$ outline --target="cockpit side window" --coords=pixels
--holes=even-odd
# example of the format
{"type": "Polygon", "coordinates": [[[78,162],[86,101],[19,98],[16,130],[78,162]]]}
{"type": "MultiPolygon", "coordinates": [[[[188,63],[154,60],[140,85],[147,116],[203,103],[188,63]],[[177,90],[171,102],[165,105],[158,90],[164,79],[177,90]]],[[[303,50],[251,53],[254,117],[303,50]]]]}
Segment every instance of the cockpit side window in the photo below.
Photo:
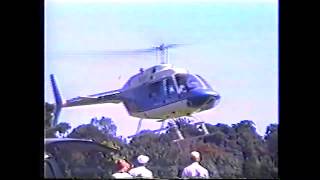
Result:
{"type": "Polygon", "coordinates": [[[158,97],[163,96],[164,92],[163,87],[163,83],[162,81],[158,81],[156,82],[155,82],[149,85],[150,92],[149,97],[150,98],[154,98],[158,97]]]}

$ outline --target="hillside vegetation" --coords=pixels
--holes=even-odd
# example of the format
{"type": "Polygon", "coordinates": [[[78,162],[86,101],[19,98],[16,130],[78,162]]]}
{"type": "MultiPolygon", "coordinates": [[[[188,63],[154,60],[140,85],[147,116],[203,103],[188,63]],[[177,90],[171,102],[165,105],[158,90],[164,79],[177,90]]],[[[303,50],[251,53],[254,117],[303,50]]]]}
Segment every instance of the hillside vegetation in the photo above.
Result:
{"type": "MultiPolygon", "coordinates": [[[[46,137],[57,137],[57,132],[64,137],[92,139],[113,148],[117,148],[120,151],[115,156],[125,158],[134,163],[136,157],[141,154],[149,155],[150,159],[148,167],[153,173],[156,178],[177,178],[182,169],[190,163],[189,158],[189,153],[194,150],[201,152],[203,159],[201,164],[209,170],[211,178],[256,178],[263,179],[278,178],[278,124],[270,124],[267,128],[264,136],[260,136],[256,131],[254,122],[251,120],[241,120],[239,123],[229,126],[225,124],[206,124],[210,135],[204,137],[187,140],[175,144],[172,140],[177,139],[175,132],[170,128],[165,132],[161,134],[156,134],[147,130],[142,131],[130,141],[120,137],[116,137],[116,132],[117,128],[113,121],[109,118],[102,117],[101,119],[93,118],[90,124],[83,124],[74,129],[69,133],[66,132],[72,127],[67,123],[60,123],[55,127],[45,126],[46,137]]],[[[190,124],[188,118],[180,118],[178,122],[184,137],[194,137],[203,134],[195,125],[190,124]]],[[[49,126],[52,115],[53,105],[46,103],[45,108],[46,115],[45,124],[49,126]]]]}

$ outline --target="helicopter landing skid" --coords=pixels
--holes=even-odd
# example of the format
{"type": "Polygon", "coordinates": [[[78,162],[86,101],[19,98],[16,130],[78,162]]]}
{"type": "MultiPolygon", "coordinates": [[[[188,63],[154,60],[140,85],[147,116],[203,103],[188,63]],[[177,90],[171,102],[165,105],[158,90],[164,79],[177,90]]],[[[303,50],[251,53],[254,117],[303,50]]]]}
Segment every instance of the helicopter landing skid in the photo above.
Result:
{"type": "Polygon", "coordinates": [[[172,141],[174,142],[178,142],[187,140],[191,140],[205,137],[211,135],[209,134],[206,134],[197,136],[193,137],[189,137],[184,139],[178,139],[172,141]]]}
{"type": "MultiPolygon", "coordinates": [[[[180,132],[179,127],[177,123],[173,118],[171,121],[173,124],[173,125],[172,129],[173,127],[178,137],[177,141],[178,140],[183,140],[184,138],[181,131],[180,132]]],[[[176,141],[175,139],[174,141],[176,141]]]]}
{"type": "Polygon", "coordinates": [[[139,121],[139,123],[137,127],[136,134],[140,131],[142,123],[143,118],[142,120],[141,118],[139,121]]]}
{"type": "MultiPolygon", "coordinates": [[[[177,128],[176,132],[177,132],[179,138],[175,140],[172,141],[175,142],[179,142],[183,140],[188,140],[186,139],[190,140],[199,138],[204,137],[210,135],[210,134],[206,126],[204,121],[201,121],[197,118],[193,116],[189,116],[197,120],[198,122],[192,124],[194,125],[201,131],[205,132],[203,133],[205,134],[193,137],[184,138],[182,135],[181,131],[177,128]]],[[[175,124],[177,125],[176,122],[175,124]]]]}
{"type": "MultiPolygon", "coordinates": [[[[161,127],[162,128],[155,130],[149,132],[152,132],[156,134],[159,134],[163,131],[168,129],[168,127],[164,127],[165,123],[165,120],[160,120],[157,122],[162,122],[161,127]]],[[[139,132],[141,128],[143,119],[140,119],[138,124],[137,129],[135,134],[127,137],[128,138],[130,139],[134,137],[140,136],[139,133],[139,132]]]]}
{"type": "MultiPolygon", "coordinates": [[[[167,130],[170,128],[173,128],[176,133],[178,137],[179,138],[172,141],[175,142],[179,142],[183,140],[188,140],[204,137],[210,134],[207,129],[204,121],[199,121],[199,119],[193,116],[189,116],[195,119],[200,122],[193,123],[193,125],[197,126],[198,129],[204,132],[204,134],[199,136],[185,138],[180,130],[179,126],[175,119],[174,118],[165,120],[166,119],[157,121],[160,122],[162,122],[161,128],[156,130],[150,131],[156,134],[160,134],[162,131],[167,130]],[[172,127],[164,127],[164,125],[167,120],[173,124],[172,127]]],[[[142,124],[142,120],[144,119],[140,119],[139,122],[137,129],[136,134],[131,136],[128,136],[128,138],[132,138],[136,136],[139,136],[139,134],[138,134],[142,124]]]]}

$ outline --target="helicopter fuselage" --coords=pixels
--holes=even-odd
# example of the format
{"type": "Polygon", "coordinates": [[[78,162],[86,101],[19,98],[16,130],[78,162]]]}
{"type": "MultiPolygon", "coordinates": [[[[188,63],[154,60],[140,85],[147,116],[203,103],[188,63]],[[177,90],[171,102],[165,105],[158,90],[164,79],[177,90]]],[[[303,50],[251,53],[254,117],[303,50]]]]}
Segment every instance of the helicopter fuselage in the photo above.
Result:
{"type": "Polygon", "coordinates": [[[118,103],[122,102],[125,106],[130,116],[137,117],[143,119],[156,119],[165,120],[185,116],[189,116],[194,113],[214,108],[220,102],[220,95],[215,91],[211,87],[201,76],[189,73],[186,69],[174,68],[168,64],[162,64],[160,65],[154,66],[131,77],[121,89],[85,96],[77,97],[63,101],[55,81],[53,75],[50,76],[56,103],[54,114],[53,126],[57,124],[57,123],[61,108],[77,106],[89,105],[107,103],[118,103]]]}
{"type": "Polygon", "coordinates": [[[163,120],[185,116],[189,116],[194,113],[211,109],[218,105],[221,96],[215,91],[211,87],[201,76],[189,73],[186,69],[174,68],[168,62],[168,48],[180,46],[179,44],[171,44],[163,45],[149,49],[145,49],[141,51],[132,51],[135,52],[160,52],[162,64],[151,67],[145,70],[140,70],[140,72],[129,79],[121,89],[84,96],[80,96],[63,101],[55,80],[53,73],[50,76],[55,102],[54,118],[52,122],[52,126],[56,125],[62,108],[108,103],[123,103],[127,110],[130,116],[137,117],[143,119],[158,119],[163,120]]]}
{"type": "Polygon", "coordinates": [[[208,83],[200,76],[191,74],[186,69],[174,68],[168,64],[161,64],[142,71],[138,74],[129,79],[121,90],[120,97],[128,112],[131,116],[146,119],[164,119],[175,118],[183,116],[188,116],[194,113],[210,109],[214,107],[219,103],[220,95],[212,89],[208,83]]]}

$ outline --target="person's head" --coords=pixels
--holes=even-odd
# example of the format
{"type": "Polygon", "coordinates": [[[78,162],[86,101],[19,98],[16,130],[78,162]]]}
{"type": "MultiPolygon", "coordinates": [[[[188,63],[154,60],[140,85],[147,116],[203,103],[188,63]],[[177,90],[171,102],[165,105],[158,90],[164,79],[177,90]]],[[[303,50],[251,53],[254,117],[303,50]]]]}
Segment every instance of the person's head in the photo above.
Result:
{"type": "Polygon", "coordinates": [[[190,155],[191,155],[191,160],[195,162],[200,162],[201,158],[201,157],[200,153],[196,151],[192,151],[190,155]]]}
{"type": "Polygon", "coordinates": [[[118,159],[116,163],[118,173],[119,172],[128,172],[130,170],[131,166],[131,164],[127,161],[124,159],[118,159]]]}
{"type": "Polygon", "coordinates": [[[144,165],[149,161],[149,157],[144,155],[139,155],[137,158],[137,160],[140,165],[144,165]]]}

